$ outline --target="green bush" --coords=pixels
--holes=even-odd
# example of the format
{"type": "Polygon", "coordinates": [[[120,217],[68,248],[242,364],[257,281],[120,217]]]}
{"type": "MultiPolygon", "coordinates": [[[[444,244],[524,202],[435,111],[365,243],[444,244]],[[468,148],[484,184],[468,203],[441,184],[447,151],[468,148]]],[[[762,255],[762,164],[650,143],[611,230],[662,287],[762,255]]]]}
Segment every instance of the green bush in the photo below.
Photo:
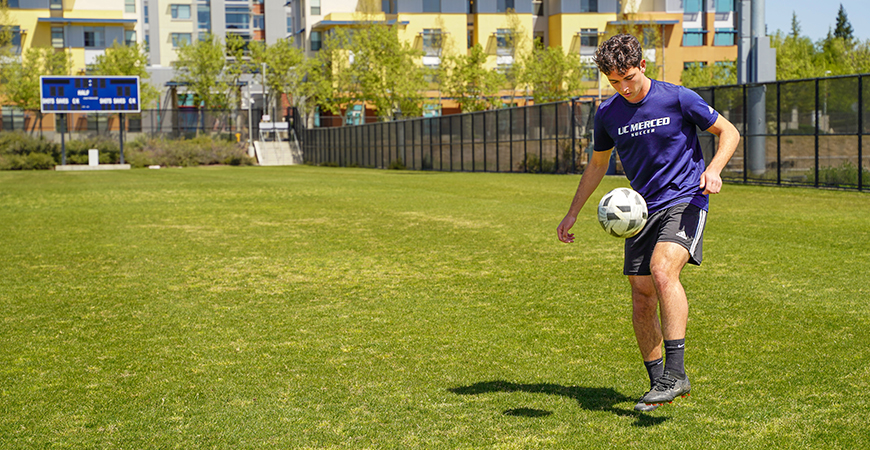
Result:
{"type": "Polygon", "coordinates": [[[60,160],[60,146],[41,137],[35,137],[23,132],[0,133],[0,169],[13,170],[21,170],[51,168],[60,160]],[[49,164],[45,163],[50,159],[53,163],[49,164]],[[43,155],[41,156],[29,156],[31,155],[43,155]]]}
{"type": "Polygon", "coordinates": [[[543,161],[537,154],[531,153],[526,153],[525,161],[518,162],[518,170],[530,173],[553,173],[555,168],[555,161],[553,160],[544,158],[543,161]]]}
{"type": "Polygon", "coordinates": [[[152,138],[144,137],[130,143],[129,150],[125,146],[125,160],[134,167],[145,167],[151,165],[191,167],[191,166],[223,164],[230,165],[251,165],[255,162],[247,153],[245,146],[232,140],[214,139],[207,136],[200,136],[190,139],[170,140],[159,138],[152,138]]]}

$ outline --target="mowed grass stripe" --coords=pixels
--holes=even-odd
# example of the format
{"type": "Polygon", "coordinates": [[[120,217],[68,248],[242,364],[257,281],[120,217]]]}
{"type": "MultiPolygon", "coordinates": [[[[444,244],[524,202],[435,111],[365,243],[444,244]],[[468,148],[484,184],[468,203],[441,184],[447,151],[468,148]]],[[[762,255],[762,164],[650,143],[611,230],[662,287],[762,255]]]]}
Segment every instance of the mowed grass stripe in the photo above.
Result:
{"type": "Polygon", "coordinates": [[[870,370],[870,278],[870,202],[862,193],[727,185],[712,201],[702,268],[688,267],[682,276],[691,300],[687,362],[694,394],[648,415],[631,409],[647,384],[631,329],[628,285],[621,274],[622,242],[603,233],[595,219],[594,206],[602,194],[627,182],[621,177],[607,177],[574,228],[577,244],[558,243],[554,230],[567,209],[579,176],[411,172],[303,167],[216,167],[95,173],[0,172],[1,325],[0,334],[0,440],[5,448],[704,448],[860,448],[870,445],[866,432],[870,370]]]}

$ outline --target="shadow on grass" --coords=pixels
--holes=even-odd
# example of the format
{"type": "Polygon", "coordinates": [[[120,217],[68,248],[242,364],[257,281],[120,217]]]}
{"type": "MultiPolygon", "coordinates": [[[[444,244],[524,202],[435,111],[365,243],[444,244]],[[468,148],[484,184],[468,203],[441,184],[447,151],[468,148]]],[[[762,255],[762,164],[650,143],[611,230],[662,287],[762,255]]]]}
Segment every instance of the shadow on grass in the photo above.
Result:
{"type": "MultiPolygon", "coordinates": [[[[590,411],[604,411],[620,416],[637,418],[634,426],[645,427],[657,425],[667,420],[667,417],[655,417],[629,409],[614,408],[614,405],[634,400],[610,388],[599,388],[568,386],[553,384],[525,384],[502,381],[477,382],[472,385],[448,389],[452,393],[460,395],[476,395],[500,392],[518,392],[537,393],[560,396],[572,399],[578,402],[579,406],[590,411]]],[[[516,408],[504,412],[505,415],[527,417],[542,417],[549,416],[553,412],[527,408],[516,408]]]]}

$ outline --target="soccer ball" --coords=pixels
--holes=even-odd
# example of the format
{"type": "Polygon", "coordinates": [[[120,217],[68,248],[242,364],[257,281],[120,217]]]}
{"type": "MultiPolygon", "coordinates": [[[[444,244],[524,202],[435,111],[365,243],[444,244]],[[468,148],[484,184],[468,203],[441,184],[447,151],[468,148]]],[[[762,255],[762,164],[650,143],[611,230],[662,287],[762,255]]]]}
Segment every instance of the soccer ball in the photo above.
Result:
{"type": "Polygon", "coordinates": [[[616,237],[628,238],[638,234],[647,222],[648,214],[646,203],[642,196],[632,189],[624,188],[617,188],[604,195],[598,206],[598,220],[605,231],[616,237]]]}

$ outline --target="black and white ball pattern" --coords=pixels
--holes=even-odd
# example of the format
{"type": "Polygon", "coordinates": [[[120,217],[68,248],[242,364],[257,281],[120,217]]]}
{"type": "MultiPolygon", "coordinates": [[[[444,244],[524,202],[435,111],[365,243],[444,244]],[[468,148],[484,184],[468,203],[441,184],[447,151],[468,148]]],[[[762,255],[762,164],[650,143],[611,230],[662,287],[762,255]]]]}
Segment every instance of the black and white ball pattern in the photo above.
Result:
{"type": "Polygon", "coordinates": [[[598,220],[604,230],[615,237],[628,238],[638,234],[647,222],[648,212],[646,203],[642,196],[632,189],[624,188],[617,188],[606,194],[601,200],[598,206],[598,220]]]}

